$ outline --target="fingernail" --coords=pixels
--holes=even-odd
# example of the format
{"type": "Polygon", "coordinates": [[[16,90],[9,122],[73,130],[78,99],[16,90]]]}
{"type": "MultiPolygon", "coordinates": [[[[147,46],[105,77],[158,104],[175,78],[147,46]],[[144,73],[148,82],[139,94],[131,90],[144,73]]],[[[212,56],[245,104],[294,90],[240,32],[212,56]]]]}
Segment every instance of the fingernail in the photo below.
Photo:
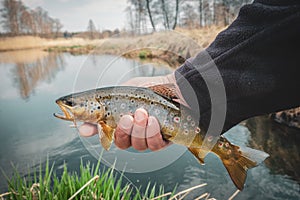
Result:
{"type": "Polygon", "coordinates": [[[148,116],[147,117],[147,112],[143,109],[137,109],[134,115],[134,118],[137,123],[141,124],[145,124],[146,122],[146,120],[148,116]]]}
{"type": "Polygon", "coordinates": [[[133,125],[133,118],[129,115],[125,115],[122,117],[121,118],[118,124],[119,124],[120,128],[127,130],[127,129],[131,129],[131,128],[133,125]]]}
{"type": "Polygon", "coordinates": [[[153,124],[154,124],[156,119],[153,117],[151,115],[148,119],[148,126],[153,126],[153,124]]]}
{"type": "Polygon", "coordinates": [[[81,133],[85,134],[90,132],[91,130],[92,129],[88,126],[80,126],[79,129],[80,133],[81,133]]]}
{"type": "Polygon", "coordinates": [[[93,134],[95,131],[94,129],[96,128],[91,125],[83,125],[79,127],[79,132],[81,136],[87,137],[93,135],[93,134]]]}
{"type": "Polygon", "coordinates": [[[156,118],[152,116],[151,115],[148,119],[148,123],[146,131],[146,137],[149,138],[155,136],[156,134],[160,134],[160,128],[158,123],[157,122],[156,118]]]}

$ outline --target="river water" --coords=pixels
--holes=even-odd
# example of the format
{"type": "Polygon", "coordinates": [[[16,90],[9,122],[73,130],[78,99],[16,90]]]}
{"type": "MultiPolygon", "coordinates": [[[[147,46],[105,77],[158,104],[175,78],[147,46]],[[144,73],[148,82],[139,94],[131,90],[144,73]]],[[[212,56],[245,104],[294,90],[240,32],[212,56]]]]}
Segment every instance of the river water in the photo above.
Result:
{"type": "MultiPolygon", "coordinates": [[[[97,136],[89,138],[79,138],[77,129],[70,128],[68,123],[53,117],[53,113],[60,111],[54,101],[59,97],[70,93],[102,86],[117,85],[135,76],[153,76],[167,74],[173,70],[168,67],[150,63],[146,64],[111,55],[72,55],[67,53],[57,54],[34,50],[0,53],[0,75],[1,79],[0,90],[0,166],[8,177],[12,176],[12,162],[24,176],[28,168],[35,167],[49,158],[50,163],[55,162],[55,168],[58,172],[66,162],[70,170],[77,170],[81,159],[95,163],[102,151],[97,136]]],[[[206,192],[210,193],[212,197],[219,199],[228,199],[236,190],[220,160],[210,153],[205,159],[206,164],[201,166],[191,154],[182,146],[172,145],[163,151],[138,153],[133,150],[121,151],[114,147],[108,152],[103,152],[101,162],[109,166],[116,161],[116,172],[120,173],[125,170],[125,180],[142,189],[150,182],[164,185],[166,191],[171,191],[176,185],[178,191],[183,190],[202,183],[208,183],[204,188],[193,191],[187,199],[192,199],[206,192]]],[[[236,144],[249,146],[268,152],[270,156],[265,163],[248,171],[245,189],[237,195],[235,199],[300,199],[299,185],[300,179],[299,144],[300,131],[277,124],[263,116],[250,119],[228,131],[225,136],[236,144]]],[[[0,177],[0,192],[5,192],[7,188],[5,178],[1,172],[0,177]]]]}

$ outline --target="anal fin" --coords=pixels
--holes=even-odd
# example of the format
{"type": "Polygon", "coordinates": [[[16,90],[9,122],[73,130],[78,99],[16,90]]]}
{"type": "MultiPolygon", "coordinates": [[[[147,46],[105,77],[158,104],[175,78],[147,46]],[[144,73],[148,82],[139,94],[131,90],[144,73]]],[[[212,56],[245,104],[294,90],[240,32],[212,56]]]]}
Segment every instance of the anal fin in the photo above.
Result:
{"type": "Polygon", "coordinates": [[[189,147],[188,150],[196,157],[200,164],[204,165],[204,157],[202,157],[202,155],[203,153],[201,148],[195,148],[189,147]]]}
{"type": "Polygon", "coordinates": [[[100,121],[98,124],[99,137],[100,139],[101,144],[105,150],[109,150],[113,140],[114,135],[114,131],[115,129],[106,124],[104,121],[100,121]]]}

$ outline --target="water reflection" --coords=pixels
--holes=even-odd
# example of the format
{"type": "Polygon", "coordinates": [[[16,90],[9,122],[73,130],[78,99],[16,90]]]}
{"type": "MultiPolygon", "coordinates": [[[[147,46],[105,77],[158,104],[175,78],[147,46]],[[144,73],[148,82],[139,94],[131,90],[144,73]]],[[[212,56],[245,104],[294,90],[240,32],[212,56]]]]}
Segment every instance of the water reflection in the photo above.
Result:
{"type": "MultiPolygon", "coordinates": [[[[61,161],[65,160],[72,165],[75,161],[80,162],[80,157],[85,156],[92,157],[83,145],[74,129],[70,129],[65,121],[54,119],[53,112],[59,111],[55,101],[58,97],[65,95],[74,91],[75,83],[80,86],[76,89],[85,90],[95,87],[101,73],[104,71],[106,66],[110,67],[106,73],[104,73],[104,79],[101,80],[103,85],[113,85],[117,84],[121,77],[127,79],[138,76],[160,75],[170,73],[171,69],[163,66],[159,67],[143,65],[137,62],[119,57],[107,55],[86,55],[74,56],[66,53],[62,54],[49,53],[35,50],[26,51],[0,52],[0,74],[1,80],[0,89],[1,93],[0,100],[0,168],[3,169],[8,176],[12,175],[13,171],[11,167],[11,162],[18,166],[21,173],[27,173],[27,168],[45,160],[48,154],[53,160],[61,161]]],[[[7,192],[7,185],[2,173],[0,173],[0,192],[7,192]]]]}
{"type": "Polygon", "coordinates": [[[299,155],[300,149],[299,143],[300,139],[300,129],[291,128],[284,125],[279,124],[275,122],[266,116],[260,116],[262,117],[257,117],[247,120],[245,124],[249,129],[251,133],[251,138],[250,143],[254,148],[262,150],[269,153],[270,157],[265,161],[266,166],[270,169],[272,173],[277,174],[282,174],[290,176],[295,180],[297,180],[300,184],[300,153],[299,155]]]}
{"type": "MultiPolygon", "coordinates": [[[[15,63],[15,67],[12,71],[14,76],[14,84],[19,90],[20,96],[24,99],[28,99],[40,82],[44,81],[51,82],[54,78],[57,72],[63,69],[65,63],[62,55],[55,53],[48,53],[48,55],[43,57],[36,57],[36,61],[34,58],[30,58],[35,62],[21,62],[19,58],[17,63],[15,63]]],[[[31,55],[33,54],[28,54],[31,55]]]]}
{"type": "Polygon", "coordinates": [[[1,52],[0,55],[0,62],[4,64],[6,64],[13,63],[11,64],[20,63],[33,63],[37,60],[39,60],[43,59],[49,55],[49,53],[45,51],[34,49],[30,49],[32,50],[25,50],[11,51],[1,52]]]}
{"type": "Polygon", "coordinates": [[[135,76],[156,76],[170,73],[172,69],[167,67],[155,66],[152,65],[150,60],[147,62],[142,64],[136,61],[108,55],[102,55],[92,54],[80,56],[72,56],[66,53],[45,52],[41,50],[25,50],[23,51],[18,51],[4,52],[0,53],[0,63],[7,65],[13,65],[10,70],[10,73],[13,86],[17,88],[18,92],[22,99],[27,99],[34,93],[36,88],[42,83],[45,82],[49,84],[53,81],[58,72],[65,69],[67,65],[66,59],[70,59],[75,60],[75,57],[84,61],[73,64],[77,71],[71,79],[66,77],[66,80],[75,85],[72,92],[79,90],[85,90],[106,85],[115,85],[125,81],[135,76]]]}

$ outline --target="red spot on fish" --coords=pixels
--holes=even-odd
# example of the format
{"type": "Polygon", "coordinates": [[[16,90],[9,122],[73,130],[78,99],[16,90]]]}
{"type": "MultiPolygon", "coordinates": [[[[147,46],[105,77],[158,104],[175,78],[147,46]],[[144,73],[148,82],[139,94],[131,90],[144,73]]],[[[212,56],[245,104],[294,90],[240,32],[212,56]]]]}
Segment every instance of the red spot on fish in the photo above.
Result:
{"type": "Polygon", "coordinates": [[[189,115],[187,117],[188,122],[189,121],[193,118],[189,115]]]}
{"type": "Polygon", "coordinates": [[[173,118],[173,121],[176,123],[180,123],[180,117],[177,116],[173,118]]]}

